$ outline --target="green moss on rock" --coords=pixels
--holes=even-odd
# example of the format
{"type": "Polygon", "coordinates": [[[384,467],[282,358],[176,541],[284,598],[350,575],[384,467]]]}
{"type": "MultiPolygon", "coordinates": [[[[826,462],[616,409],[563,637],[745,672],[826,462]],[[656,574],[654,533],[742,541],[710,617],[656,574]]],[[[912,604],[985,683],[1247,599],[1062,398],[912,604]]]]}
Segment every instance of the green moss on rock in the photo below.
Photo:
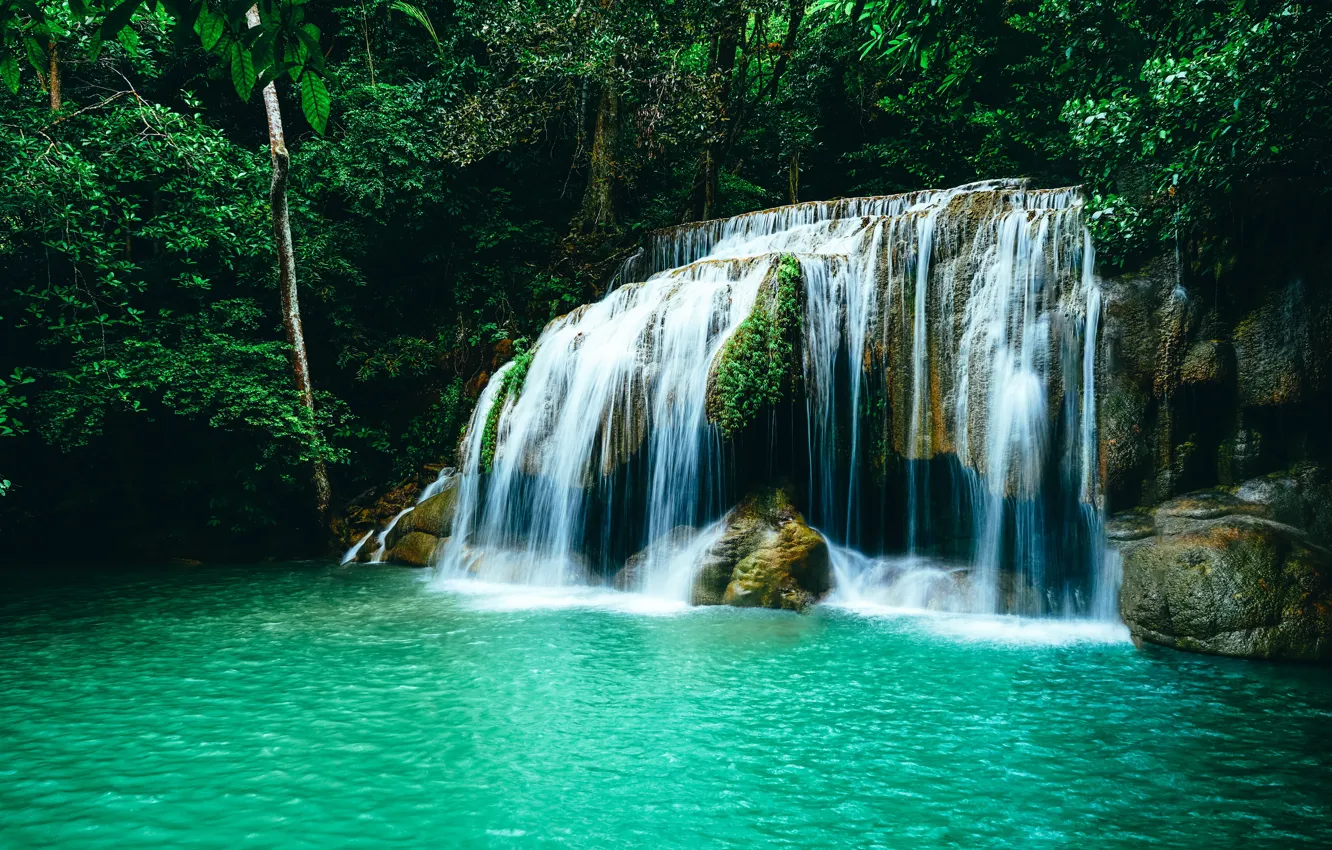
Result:
{"type": "Polygon", "coordinates": [[[796,343],[803,321],[800,265],[793,255],[783,255],[774,272],[761,286],[753,311],[738,327],[719,352],[710,375],[707,403],[708,417],[728,439],[743,431],[764,408],[782,400],[799,369],[795,359],[796,343]]]}
{"type": "Polygon", "coordinates": [[[513,360],[511,366],[500,379],[500,387],[490,408],[487,413],[482,437],[480,467],[486,473],[492,472],[494,456],[497,446],[499,420],[506,401],[511,396],[516,399],[520,395],[535,354],[535,349],[519,353],[513,360]]]}
{"type": "Polygon", "coordinates": [[[819,533],[808,526],[783,489],[775,488],[751,494],[726,516],[722,532],[705,556],[692,588],[691,599],[695,605],[727,604],[742,607],[762,607],[802,611],[828,591],[832,582],[828,545],[819,533]]]}

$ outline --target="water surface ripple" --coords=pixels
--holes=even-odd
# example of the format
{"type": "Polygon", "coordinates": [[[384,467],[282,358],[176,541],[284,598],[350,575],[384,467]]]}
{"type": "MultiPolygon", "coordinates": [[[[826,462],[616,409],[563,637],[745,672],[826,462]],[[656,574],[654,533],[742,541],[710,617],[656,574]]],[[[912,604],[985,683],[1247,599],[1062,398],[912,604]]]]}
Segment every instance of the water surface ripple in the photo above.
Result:
{"type": "Polygon", "coordinates": [[[1332,684],[1326,671],[1132,649],[1116,634],[1070,631],[1015,621],[982,621],[823,608],[809,616],[724,609],[677,610],[607,593],[548,598],[432,589],[411,571],[301,565],[147,570],[7,579],[0,612],[0,847],[885,847],[1308,847],[1332,845],[1332,684]]]}

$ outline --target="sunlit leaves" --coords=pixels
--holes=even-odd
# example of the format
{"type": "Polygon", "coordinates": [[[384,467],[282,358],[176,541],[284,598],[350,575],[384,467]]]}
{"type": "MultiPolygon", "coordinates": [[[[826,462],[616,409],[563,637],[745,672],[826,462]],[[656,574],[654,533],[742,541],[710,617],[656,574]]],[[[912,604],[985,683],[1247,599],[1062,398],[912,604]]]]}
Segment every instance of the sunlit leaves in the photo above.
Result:
{"type": "MultiPolygon", "coordinates": [[[[318,27],[305,19],[306,0],[269,0],[257,4],[236,0],[221,2],[199,0],[69,0],[68,11],[76,25],[96,27],[83,41],[89,55],[98,58],[104,44],[117,42],[132,56],[137,50],[138,35],[132,27],[137,13],[158,22],[171,22],[177,35],[193,32],[203,50],[212,54],[227,68],[238,95],[247,100],[255,87],[286,78],[300,87],[302,111],[316,131],[324,133],[331,109],[318,27]],[[261,13],[257,26],[251,27],[246,14],[253,5],[261,13]]],[[[23,0],[0,0],[0,81],[12,92],[20,87],[19,59],[24,57],[40,76],[46,72],[50,36],[58,30],[57,19],[66,20],[60,7],[23,0]]]]}

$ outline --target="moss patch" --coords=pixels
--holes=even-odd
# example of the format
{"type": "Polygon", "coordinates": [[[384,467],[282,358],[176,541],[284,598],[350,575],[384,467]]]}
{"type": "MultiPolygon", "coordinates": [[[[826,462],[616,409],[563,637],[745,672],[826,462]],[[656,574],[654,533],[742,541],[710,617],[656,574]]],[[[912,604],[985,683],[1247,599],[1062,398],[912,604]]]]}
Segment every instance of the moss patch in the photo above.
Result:
{"type": "Polygon", "coordinates": [[[496,450],[499,419],[505,403],[509,395],[517,398],[520,394],[536,350],[531,350],[520,354],[513,360],[513,366],[501,377],[501,384],[491,407],[488,411],[484,427],[481,447],[480,468],[487,473],[492,472],[494,456],[496,450]]]}
{"type": "Polygon", "coordinates": [[[739,326],[722,348],[714,364],[707,401],[708,418],[729,438],[736,436],[754,420],[762,409],[783,399],[798,369],[795,340],[802,326],[801,273],[799,262],[792,255],[784,255],[779,261],[774,280],[771,276],[762,286],[753,311],[739,326]]]}

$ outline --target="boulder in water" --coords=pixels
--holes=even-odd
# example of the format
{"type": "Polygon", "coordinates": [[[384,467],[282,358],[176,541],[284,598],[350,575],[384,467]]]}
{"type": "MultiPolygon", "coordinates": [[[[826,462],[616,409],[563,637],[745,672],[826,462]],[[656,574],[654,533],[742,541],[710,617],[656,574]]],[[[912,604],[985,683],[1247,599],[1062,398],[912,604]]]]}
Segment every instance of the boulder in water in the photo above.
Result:
{"type": "Polygon", "coordinates": [[[388,562],[418,567],[424,567],[430,565],[434,553],[441,543],[441,539],[433,535],[417,531],[412,531],[402,536],[390,550],[387,558],[388,562]]]}
{"type": "MultiPolygon", "coordinates": [[[[1240,497],[1279,489],[1260,482],[1248,482],[1234,494],[1223,490],[1203,491],[1167,501],[1156,510],[1152,535],[1123,534],[1119,548],[1124,563],[1120,613],[1135,639],[1185,650],[1252,658],[1332,662],[1332,554],[1302,529],[1278,520],[1273,504],[1240,497]]],[[[1110,526],[1141,529],[1140,517],[1110,526]]]]}
{"type": "Polygon", "coordinates": [[[742,607],[763,607],[802,611],[828,591],[831,585],[829,551],[824,537],[808,526],[783,489],[773,489],[749,496],[728,514],[717,542],[707,552],[692,589],[692,603],[701,605],[724,604],[742,607]]]}
{"type": "Polygon", "coordinates": [[[456,473],[437,483],[443,488],[434,495],[427,498],[399,518],[387,534],[384,543],[388,550],[385,560],[415,566],[425,566],[429,559],[420,560],[427,547],[427,542],[419,538],[408,545],[403,545],[407,538],[415,534],[432,538],[434,542],[428,548],[432,551],[439,541],[450,536],[459,493],[457,485],[458,477],[456,473]]]}

